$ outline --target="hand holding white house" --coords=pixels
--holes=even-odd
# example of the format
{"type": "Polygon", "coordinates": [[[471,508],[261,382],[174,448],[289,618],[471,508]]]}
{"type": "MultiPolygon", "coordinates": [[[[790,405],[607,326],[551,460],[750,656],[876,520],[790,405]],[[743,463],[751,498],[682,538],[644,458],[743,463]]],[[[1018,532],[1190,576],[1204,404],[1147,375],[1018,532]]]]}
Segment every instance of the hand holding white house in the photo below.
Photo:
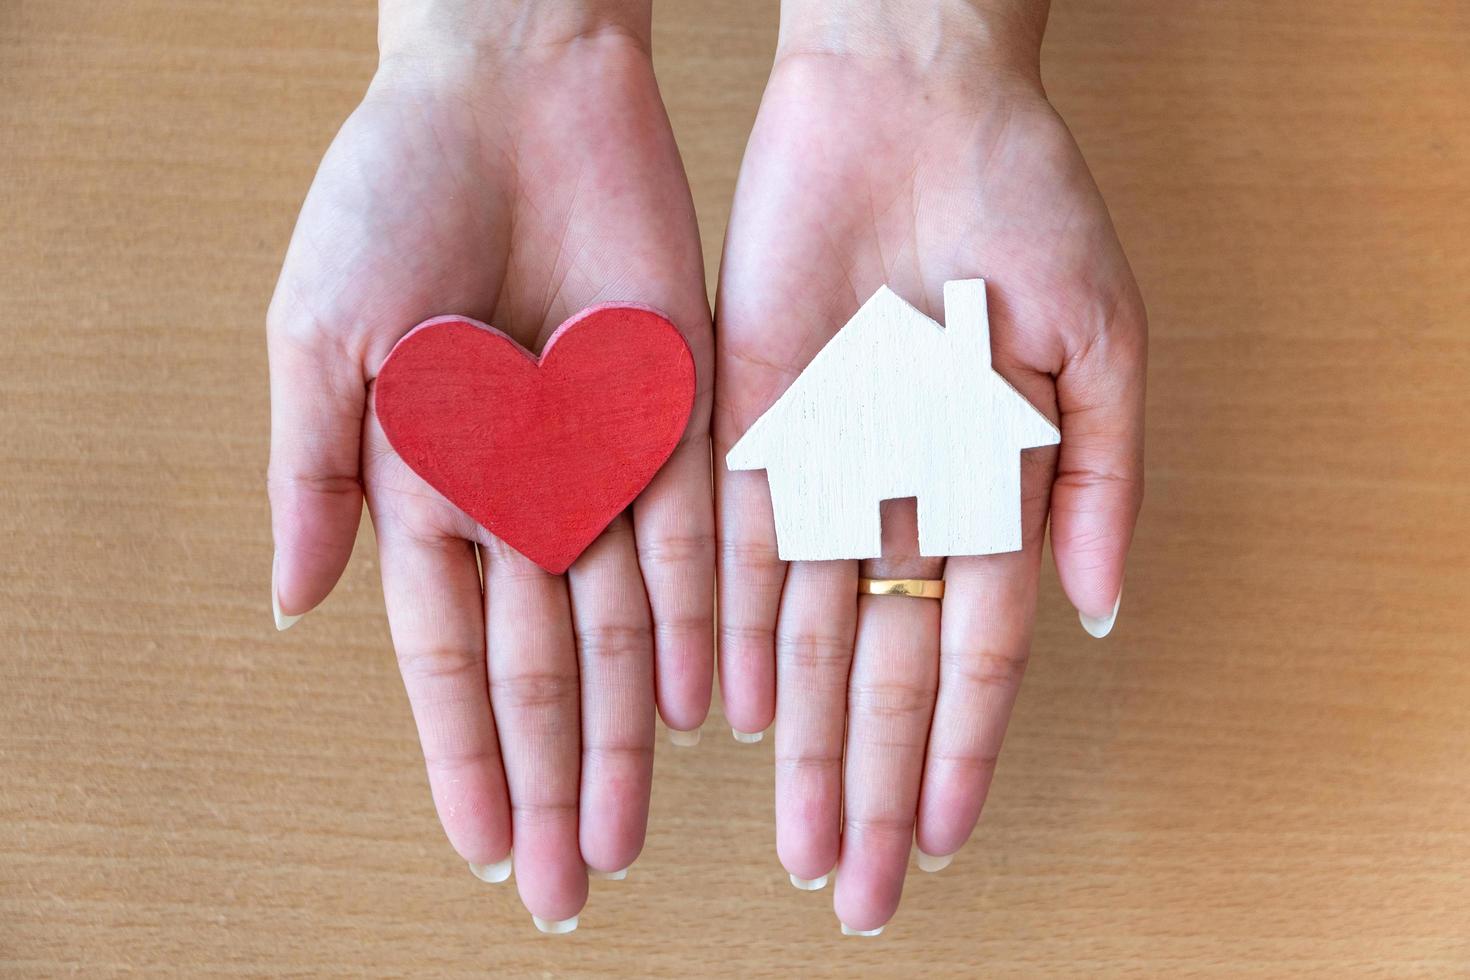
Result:
{"type": "Polygon", "coordinates": [[[924,556],[980,555],[1020,550],[1022,546],[1020,451],[1060,443],[1060,431],[993,369],[984,279],[949,281],[944,286],[945,326],[922,314],[886,286],[880,287],[726,455],[730,470],[767,470],[782,560],[861,559],[881,556],[880,501],[893,498],[917,497],[919,551],[924,556]]]}

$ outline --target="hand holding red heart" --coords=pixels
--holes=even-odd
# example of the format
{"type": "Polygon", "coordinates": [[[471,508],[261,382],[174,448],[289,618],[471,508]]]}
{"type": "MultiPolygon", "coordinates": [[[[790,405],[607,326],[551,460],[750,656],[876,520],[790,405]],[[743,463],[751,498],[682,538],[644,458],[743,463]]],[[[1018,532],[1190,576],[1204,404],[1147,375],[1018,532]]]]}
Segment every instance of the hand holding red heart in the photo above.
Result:
{"type": "MultiPolygon", "coordinates": [[[[490,878],[514,850],[515,884],[530,911],[549,928],[564,928],[586,901],[588,868],[613,873],[633,863],[643,845],[650,787],[656,709],[674,730],[697,730],[707,713],[712,675],[713,540],[708,438],[712,341],[701,254],[690,195],[647,56],[647,20],[626,4],[587,17],[623,17],[613,23],[565,21],[570,9],[548,4],[518,21],[484,30],[505,47],[418,40],[442,5],[390,4],[384,10],[385,52],[379,75],[326,154],[301,214],[269,315],[273,442],[270,470],[278,622],[287,625],[322,601],[341,575],[354,546],[364,494],[371,511],[391,632],[425,754],[434,802],[455,850],[490,878]],[[668,461],[630,509],[602,500],[599,519],[613,519],[564,577],[545,571],[494,536],[417,476],[386,440],[372,398],[388,354],[418,322],[448,312],[484,321],[527,350],[541,352],[560,323],[592,305],[631,300],[656,306],[678,328],[686,370],[682,414],[652,435],[668,461]]],[[[495,426],[542,415],[533,386],[491,393],[469,424],[495,426]]],[[[324,664],[335,656],[329,627],[311,634],[324,664]]],[[[563,486],[576,492],[580,474],[568,470],[563,486]]],[[[501,5],[483,4],[476,11],[514,13],[501,5]]]]}

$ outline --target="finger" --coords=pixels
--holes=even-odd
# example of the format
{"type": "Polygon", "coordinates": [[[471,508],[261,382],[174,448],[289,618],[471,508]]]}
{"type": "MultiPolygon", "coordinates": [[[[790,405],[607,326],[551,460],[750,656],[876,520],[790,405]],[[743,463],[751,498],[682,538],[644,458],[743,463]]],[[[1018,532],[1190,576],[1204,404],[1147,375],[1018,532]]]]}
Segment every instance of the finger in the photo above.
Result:
{"type": "MultiPolygon", "coordinates": [[[[805,273],[811,249],[829,250],[826,228],[814,235],[811,229],[793,226],[782,240],[752,248],[757,236],[731,233],[721,269],[716,325],[716,384],[712,417],[716,495],[719,673],[724,710],[737,735],[763,733],[775,715],[775,629],[787,567],[779,558],[768,476],[764,470],[730,470],[726,461],[731,449],[782,394],[850,314],[844,289],[815,289],[805,273]]],[[[760,222],[759,214],[783,204],[768,194],[758,194],[732,211],[736,222],[760,222]]],[[[748,182],[743,171],[741,187],[759,185],[759,179],[748,182]]]]}
{"type": "MultiPolygon", "coordinates": [[[[929,731],[936,686],[940,616],[939,602],[911,596],[859,596],[858,623],[848,695],[848,724],[845,767],[843,836],[834,900],[836,913],[845,928],[863,932],[883,927],[897,909],[910,854],[925,746],[929,731]]],[[[863,564],[869,577],[933,579],[942,575],[943,561],[934,559],[886,560],[863,564]]],[[[885,503],[883,514],[885,553],[891,553],[893,541],[916,542],[917,532],[912,501],[885,503]]]]}
{"type": "Polygon", "coordinates": [[[764,472],[732,472],[725,468],[721,447],[717,444],[716,468],[718,547],[719,678],[726,716],[738,738],[745,734],[743,741],[756,741],[772,721],[775,713],[775,628],[787,565],[777,556],[774,520],[764,472]]]}
{"type": "Polygon", "coordinates": [[[444,829],[456,851],[472,865],[492,865],[505,860],[511,849],[511,828],[505,781],[486,679],[485,639],[479,575],[472,544],[455,537],[416,538],[382,508],[373,508],[385,599],[394,646],[422,745],[433,799],[444,829]]]}
{"type": "Polygon", "coordinates": [[[578,804],[580,775],[579,680],[565,580],[547,573],[505,545],[497,542],[480,550],[486,573],[486,624],[491,702],[497,719],[511,807],[517,883],[522,901],[536,918],[546,923],[562,923],[574,918],[586,901],[587,880],[578,837],[578,804]]]}
{"type": "Polygon", "coordinates": [[[941,646],[938,691],[924,765],[915,838],[921,868],[940,871],[970,836],[981,812],[1028,657],[1050,486],[1055,460],[1055,451],[1022,455],[1023,550],[1011,553],[948,559],[945,570],[946,590],[942,603],[941,646]]]}
{"type": "Polygon", "coordinates": [[[714,523],[708,438],[696,438],[683,443],[634,505],[638,568],[647,589],[652,615],[657,705],[664,722],[676,732],[696,732],[707,717],[711,696],[714,649],[714,523]]]}
{"type": "Polygon", "coordinates": [[[1121,598],[1125,561],[1142,498],[1143,428],[1146,340],[1145,317],[1141,301],[1132,290],[1090,346],[1070,358],[1055,381],[1062,431],[1058,472],[1052,495],[1052,545],[1061,581],[1089,633],[1103,637],[1112,627],[1121,598]]]}
{"type": "Polygon", "coordinates": [[[268,326],[271,398],[271,443],[268,482],[274,544],[272,599],[277,629],[286,629],[325,598],[341,576],[352,550],[362,510],[359,448],[365,396],[364,382],[359,367],[335,352],[323,349],[296,315],[282,312],[284,304],[279,298],[273,304],[268,326]]]}
{"type": "MultiPolygon", "coordinates": [[[[968,838],[981,812],[1029,651],[1041,555],[1057,461],[1055,448],[1037,448],[1021,453],[1021,550],[1013,553],[949,558],[945,570],[946,588],[942,609],[939,685],[925,760],[915,837],[920,868],[939,871],[968,838]]],[[[1016,384],[1022,395],[1049,418],[1056,417],[1055,391],[1050,377],[1029,370],[1002,354],[997,359],[997,369],[1016,384]]]]}
{"type": "Polygon", "coordinates": [[[808,890],[821,887],[839,857],[843,746],[847,714],[846,699],[857,612],[857,563],[852,561],[794,562],[789,571],[777,626],[777,724],[775,734],[775,779],[777,854],[796,886],[808,890]]]}
{"type": "Polygon", "coordinates": [[[569,569],[568,580],[581,681],[582,737],[581,741],[580,852],[587,867],[603,872],[619,872],[631,865],[643,847],[652,778],[654,723],[653,654],[649,607],[640,576],[629,520],[620,516],[569,569]]]}

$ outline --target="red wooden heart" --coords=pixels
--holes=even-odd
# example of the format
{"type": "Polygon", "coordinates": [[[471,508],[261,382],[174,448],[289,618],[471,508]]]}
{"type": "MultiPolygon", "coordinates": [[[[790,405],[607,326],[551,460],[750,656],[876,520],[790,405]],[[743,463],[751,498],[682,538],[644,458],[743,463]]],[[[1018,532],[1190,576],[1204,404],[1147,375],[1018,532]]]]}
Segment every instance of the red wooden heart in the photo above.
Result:
{"type": "Polygon", "coordinates": [[[599,533],[646,487],[681,438],[693,403],[695,376],[692,355],[681,334],[664,316],[640,305],[609,304],[590,308],[564,322],[551,337],[539,359],[498,330],[462,316],[429,319],[400,339],[376,378],[375,411],[391,445],[416,473],[476,521],[547,571],[563,573],[599,533]]]}

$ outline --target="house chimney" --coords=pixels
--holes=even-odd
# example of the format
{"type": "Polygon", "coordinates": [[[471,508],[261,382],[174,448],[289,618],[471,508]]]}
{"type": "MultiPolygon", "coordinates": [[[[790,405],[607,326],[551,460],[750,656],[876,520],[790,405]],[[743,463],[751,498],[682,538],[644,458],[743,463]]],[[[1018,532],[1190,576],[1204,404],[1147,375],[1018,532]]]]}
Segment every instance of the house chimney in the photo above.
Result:
{"type": "Polygon", "coordinates": [[[985,283],[983,279],[947,281],[944,286],[945,329],[953,355],[963,363],[990,368],[991,352],[985,283]]]}

